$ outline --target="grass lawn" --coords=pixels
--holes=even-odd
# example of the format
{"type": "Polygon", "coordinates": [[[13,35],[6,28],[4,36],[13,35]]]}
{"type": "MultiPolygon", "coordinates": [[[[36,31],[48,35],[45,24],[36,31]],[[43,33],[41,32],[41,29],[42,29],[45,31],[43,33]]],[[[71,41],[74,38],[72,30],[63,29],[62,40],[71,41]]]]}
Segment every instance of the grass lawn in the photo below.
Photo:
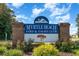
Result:
{"type": "Polygon", "coordinates": [[[5,40],[0,40],[0,44],[1,44],[11,43],[12,45],[12,41],[11,40],[3,41],[5,40]]]}
{"type": "Polygon", "coordinates": [[[13,41],[11,40],[6,40],[8,41],[4,40],[0,40],[0,43],[5,43],[13,41]]]}

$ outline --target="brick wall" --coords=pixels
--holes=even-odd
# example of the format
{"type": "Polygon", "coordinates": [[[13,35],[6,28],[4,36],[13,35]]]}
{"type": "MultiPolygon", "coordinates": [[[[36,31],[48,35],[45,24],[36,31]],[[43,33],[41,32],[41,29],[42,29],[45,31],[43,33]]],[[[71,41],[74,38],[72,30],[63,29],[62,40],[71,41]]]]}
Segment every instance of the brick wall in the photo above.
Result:
{"type": "Polygon", "coordinates": [[[12,26],[12,38],[13,42],[12,40],[13,46],[17,46],[16,45],[19,40],[20,44],[24,39],[24,30],[23,23],[13,23],[12,26]]]}
{"type": "Polygon", "coordinates": [[[59,39],[61,41],[68,41],[70,37],[70,32],[68,31],[70,31],[69,27],[70,29],[70,24],[68,23],[61,23],[59,24],[60,28],[59,39]]]}

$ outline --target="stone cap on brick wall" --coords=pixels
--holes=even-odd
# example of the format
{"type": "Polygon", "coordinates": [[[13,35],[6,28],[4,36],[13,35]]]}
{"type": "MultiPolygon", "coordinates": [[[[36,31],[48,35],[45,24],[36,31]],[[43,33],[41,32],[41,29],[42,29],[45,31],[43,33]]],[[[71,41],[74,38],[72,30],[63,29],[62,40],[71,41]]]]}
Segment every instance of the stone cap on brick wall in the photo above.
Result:
{"type": "Polygon", "coordinates": [[[70,23],[69,23],[59,23],[59,25],[65,25],[63,24],[70,25],[70,23]]]}
{"type": "Polygon", "coordinates": [[[22,26],[24,26],[24,23],[20,22],[13,22],[12,25],[13,26],[17,27],[22,26]]]}

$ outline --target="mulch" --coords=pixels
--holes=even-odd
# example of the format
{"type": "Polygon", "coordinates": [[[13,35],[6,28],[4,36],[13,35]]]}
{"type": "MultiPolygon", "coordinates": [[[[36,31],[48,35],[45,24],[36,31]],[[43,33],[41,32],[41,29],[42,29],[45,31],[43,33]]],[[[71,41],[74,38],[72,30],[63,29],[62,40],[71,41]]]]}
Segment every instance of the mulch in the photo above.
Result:
{"type": "Polygon", "coordinates": [[[74,54],[73,53],[65,52],[61,52],[60,51],[59,56],[74,56],[74,54]]]}
{"type": "MultiPolygon", "coordinates": [[[[59,56],[74,56],[74,54],[73,53],[65,52],[61,52],[60,51],[59,56]]],[[[29,53],[24,54],[24,56],[32,56],[32,52],[27,52],[29,53]]]]}
{"type": "Polygon", "coordinates": [[[25,53],[24,56],[32,56],[32,52],[27,52],[29,53],[25,53]]]}

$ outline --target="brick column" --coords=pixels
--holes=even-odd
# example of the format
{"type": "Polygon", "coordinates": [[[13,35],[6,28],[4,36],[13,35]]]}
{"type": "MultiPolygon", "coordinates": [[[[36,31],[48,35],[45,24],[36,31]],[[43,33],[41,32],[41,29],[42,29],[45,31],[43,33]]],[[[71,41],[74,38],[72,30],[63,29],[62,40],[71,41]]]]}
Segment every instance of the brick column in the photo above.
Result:
{"type": "Polygon", "coordinates": [[[20,41],[18,42],[22,43],[24,39],[24,30],[23,23],[16,22],[12,24],[12,43],[13,47],[16,47],[17,42],[20,41]]]}
{"type": "Polygon", "coordinates": [[[60,23],[59,27],[60,25],[60,27],[59,40],[60,41],[68,41],[70,37],[70,24],[68,23],[60,23]]]}

